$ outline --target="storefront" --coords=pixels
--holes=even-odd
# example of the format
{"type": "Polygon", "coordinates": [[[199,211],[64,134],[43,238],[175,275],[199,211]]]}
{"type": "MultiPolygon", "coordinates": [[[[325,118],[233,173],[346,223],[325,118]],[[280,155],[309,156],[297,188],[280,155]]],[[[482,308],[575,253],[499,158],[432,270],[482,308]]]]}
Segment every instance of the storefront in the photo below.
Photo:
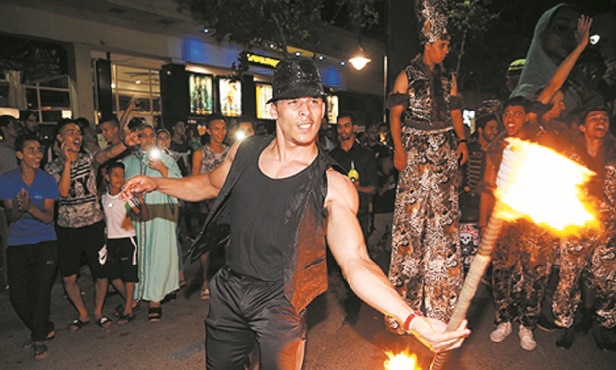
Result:
{"type": "MultiPolygon", "coordinates": [[[[117,4],[105,1],[88,4],[77,2],[31,0],[25,1],[10,0],[2,6],[5,20],[0,26],[0,50],[6,51],[17,45],[37,45],[39,52],[31,52],[35,57],[48,56],[46,68],[39,68],[37,78],[23,78],[27,68],[14,63],[24,53],[0,54],[4,63],[0,67],[0,107],[35,110],[40,122],[52,123],[63,117],[85,117],[96,124],[103,116],[122,113],[131,99],[136,97],[141,104],[137,115],[152,123],[164,123],[167,127],[180,118],[197,124],[212,112],[222,113],[232,125],[244,116],[272,122],[266,103],[270,97],[273,68],[282,55],[274,50],[256,50],[252,57],[250,68],[241,80],[230,80],[231,64],[236,61],[242,47],[226,43],[218,44],[184,15],[177,14],[172,2],[153,0],[150,7],[142,7],[138,1],[123,0],[117,4]]],[[[332,96],[328,99],[328,122],[334,122],[338,110],[363,110],[366,104],[355,102],[356,97],[378,95],[382,97],[383,65],[378,63],[384,53],[384,45],[376,45],[375,62],[362,71],[356,71],[343,63],[349,56],[353,37],[342,32],[323,42],[323,54],[306,56],[314,57],[324,82],[332,96]]],[[[370,104],[368,109],[377,109],[376,116],[382,115],[383,107],[370,104]]]]}

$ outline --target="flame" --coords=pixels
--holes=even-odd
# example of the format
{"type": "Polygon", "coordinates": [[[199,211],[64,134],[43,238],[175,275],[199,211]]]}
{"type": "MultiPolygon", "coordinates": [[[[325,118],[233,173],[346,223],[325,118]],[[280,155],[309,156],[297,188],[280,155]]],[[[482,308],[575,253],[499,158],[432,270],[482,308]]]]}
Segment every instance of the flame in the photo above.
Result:
{"type": "Polygon", "coordinates": [[[584,202],[584,192],[581,187],[595,174],[586,168],[546,147],[517,139],[509,139],[510,144],[503,153],[503,160],[498,175],[496,196],[512,209],[499,217],[510,220],[522,217],[527,217],[540,226],[546,226],[554,231],[562,233],[584,226],[596,226],[595,212],[589,202],[584,202]]]}
{"type": "Polygon", "coordinates": [[[418,367],[416,367],[417,361],[417,357],[415,354],[411,354],[406,351],[398,354],[394,354],[391,352],[387,351],[386,354],[388,358],[384,363],[384,370],[422,370],[418,367]]]}

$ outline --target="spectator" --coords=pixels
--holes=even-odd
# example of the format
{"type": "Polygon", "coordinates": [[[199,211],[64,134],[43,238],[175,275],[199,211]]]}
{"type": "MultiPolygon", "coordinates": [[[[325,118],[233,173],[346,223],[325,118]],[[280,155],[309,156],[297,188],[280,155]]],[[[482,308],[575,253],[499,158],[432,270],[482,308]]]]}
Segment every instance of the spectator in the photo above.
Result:
{"type": "MultiPolygon", "coordinates": [[[[17,168],[17,163],[14,148],[15,144],[15,140],[18,135],[17,122],[13,116],[3,114],[0,118],[0,134],[2,137],[2,141],[0,141],[0,175],[9,171],[17,168]]],[[[4,288],[8,280],[5,253],[7,246],[8,231],[5,211],[0,203],[0,267],[1,271],[0,276],[0,289],[4,288]]]]}
{"type": "Polygon", "coordinates": [[[81,129],[84,140],[83,148],[87,151],[91,153],[99,152],[100,148],[98,144],[98,139],[96,130],[92,127],[87,119],[83,117],[79,117],[74,121],[79,125],[81,129]]]}
{"type": "Polygon", "coordinates": [[[142,195],[137,195],[137,199],[126,202],[118,198],[125,181],[125,172],[124,165],[120,162],[113,162],[107,166],[105,178],[108,185],[108,191],[101,197],[106,220],[109,278],[114,287],[124,299],[124,304],[121,308],[120,316],[116,323],[121,326],[135,320],[134,305],[135,284],[138,280],[137,264],[136,235],[131,221],[136,214],[143,220],[148,220],[147,208],[142,195]]]}
{"type": "Polygon", "coordinates": [[[368,247],[369,251],[374,251],[378,250],[378,244],[387,233],[387,238],[384,249],[388,254],[391,249],[391,232],[395,199],[396,188],[398,173],[393,164],[393,159],[392,155],[389,151],[385,151],[379,158],[378,183],[377,189],[373,197],[373,205],[372,209],[373,215],[373,223],[374,227],[368,239],[368,247]]]}
{"type": "MultiPolygon", "coordinates": [[[[153,192],[144,196],[144,201],[148,206],[149,218],[145,221],[136,222],[135,227],[138,243],[138,261],[139,281],[136,286],[136,299],[149,301],[148,320],[152,322],[159,322],[162,317],[161,301],[179,288],[179,268],[176,230],[178,218],[178,207],[176,198],[157,192],[153,192]]],[[[147,124],[143,124],[138,128],[138,133],[140,142],[138,151],[123,159],[126,170],[126,179],[145,174],[149,176],[169,178],[177,178],[182,177],[179,168],[171,156],[161,152],[156,147],[156,135],[153,128],[147,124]]]]}
{"type": "Polygon", "coordinates": [[[39,125],[38,118],[36,112],[28,110],[21,110],[18,121],[20,129],[20,133],[24,134],[27,133],[35,135],[38,135],[39,131],[39,125]]]}
{"type": "Polygon", "coordinates": [[[381,142],[379,134],[379,128],[377,124],[372,124],[367,127],[366,132],[365,138],[366,138],[365,142],[365,146],[373,151],[377,160],[383,156],[388,156],[390,151],[388,147],[381,142]]]}
{"type": "MultiPolygon", "coordinates": [[[[57,139],[60,143],[61,155],[46,166],[46,171],[56,178],[60,195],[56,228],[59,247],[59,265],[65,289],[69,299],[80,315],[69,324],[70,331],[77,331],[90,322],[77,278],[83,253],[86,258],[95,281],[95,297],[94,318],[100,327],[106,329],[112,324],[111,320],[102,313],[108,282],[106,265],[107,251],[105,247],[104,232],[105,227],[96,187],[96,167],[123,152],[127,147],[121,142],[95,153],[85,153],[81,150],[83,142],[80,128],[73,119],[61,119],[57,125],[57,139]]],[[[132,134],[125,139],[128,145],[134,144],[136,138],[132,134]]]]}
{"type": "Polygon", "coordinates": [[[186,134],[186,123],[182,120],[177,120],[173,125],[171,129],[171,144],[170,149],[175,152],[179,154],[184,164],[183,168],[184,168],[186,172],[182,172],[182,176],[188,176],[191,172],[191,158],[192,150],[190,144],[187,139],[186,134]]]}
{"type": "MultiPolygon", "coordinates": [[[[211,114],[206,121],[207,132],[210,137],[210,143],[205,145],[195,152],[193,158],[193,175],[204,173],[210,173],[223,162],[229,151],[229,147],[224,143],[227,132],[226,123],[223,116],[216,114],[211,114]]],[[[209,271],[209,252],[203,254],[200,258],[203,282],[200,293],[200,298],[205,300],[210,298],[208,269],[209,271]]],[[[213,200],[200,201],[200,224],[203,224],[207,215],[210,211],[213,204],[213,200]]]]}
{"type": "MultiPolygon", "coordinates": [[[[185,287],[186,283],[184,272],[184,254],[181,241],[185,238],[182,237],[182,221],[184,221],[189,235],[192,231],[192,214],[193,204],[178,200],[179,215],[176,232],[178,237],[177,248],[178,246],[179,288],[185,287]]],[[[171,140],[171,136],[168,130],[163,128],[158,130],[157,133],[156,144],[159,149],[173,158],[180,169],[181,172],[188,169],[182,169],[184,162],[179,154],[170,149],[171,140]]]]}
{"type": "Polygon", "coordinates": [[[0,198],[4,203],[10,225],[8,235],[8,248],[6,252],[8,263],[9,294],[12,305],[19,317],[30,330],[35,360],[45,359],[49,353],[44,341],[53,339],[55,335],[55,328],[49,317],[52,285],[57,265],[58,250],[53,220],[55,200],[59,198],[58,187],[53,177],[39,169],[43,155],[39,139],[30,133],[18,137],[15,144],[16,154],[19,161],[19,169],[14,169],[0,176],[0,198]]]}
{"type": "MultiPolygon", "coordinates": [[[[359,221],[364,239],[367,239],[370,229],[370,205],[378,183],[377,170],[377,164],[373,152],[362,145],[356,140],[357,122],[354,114],[347,112],[341,112],[338,117],[337,126],[338,136],[340,144],[330,151],[330,155],[341,167],[341,173],[348,176],[353,183],[359,195],[359,208],[357,213],[357,217],[359,221]]],[[[346,313],[345,322],[352,324],[356,323],[361,305],[361,301],[347,285],[347,296],[345,300],[345,307],[346,313]]]]}

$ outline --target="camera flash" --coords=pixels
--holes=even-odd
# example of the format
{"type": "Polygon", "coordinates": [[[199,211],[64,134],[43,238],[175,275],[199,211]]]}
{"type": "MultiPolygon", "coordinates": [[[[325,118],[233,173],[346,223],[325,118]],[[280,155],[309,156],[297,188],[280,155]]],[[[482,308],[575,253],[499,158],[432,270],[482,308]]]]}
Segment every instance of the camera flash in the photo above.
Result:
{"type": "Polygon", "coordinates": [[[600,40],[601,39],[600,35],[596,34],[595,34],[591,36],[590,35],[589,41],[592,45],[596,45],[600,40]]]}

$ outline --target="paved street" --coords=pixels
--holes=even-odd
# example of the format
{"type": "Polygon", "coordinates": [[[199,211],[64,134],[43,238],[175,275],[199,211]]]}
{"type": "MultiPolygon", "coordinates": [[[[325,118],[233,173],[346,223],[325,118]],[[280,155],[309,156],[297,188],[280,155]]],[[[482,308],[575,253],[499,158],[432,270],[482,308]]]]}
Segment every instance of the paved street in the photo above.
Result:
{"type": "MultiPolygon", "coordinates": [[[[124,326],[113,325],[109,330],[102,330],[93,323],[74,333],[68,331],[67,324],[75,317],[58,280],[52,292],[52,317],[57,329],[57,338],[47,344],[51,354],[45,361],[35,362],[30,349],[22,349],[21,344],[28,339],[28,333],[13,311],[6,291],[0,293],[0,369],[45,369],[49,370],[96,369],[138,370],[143,369],[203,369],[205,356],[203,343],[204,333],[203,319],[207,313],[209,303],[198,299],[198,285],[180,291],[177,298],[163,306],[163,320],[153,325],[147,322],[145,308],[137,312],[138,316],[134,322],[124,326]]],[[[421,369],[429,369],[430,355],[415,339],[397,337],[387,333],[382,324],[382,315],[364,305],[362,309],[359,323],[353,327],[342,326],[343,312],[340,304],[342,288],[338,279],[332,279],[330,291],[317,299],[309,308],[308,318],[310,327],[304,370],[382,369],[386,350],[399,351],[406,349],[418,353],[421,369]]],[[[576,370],[587,369],[604,370],[616,368],[616,354],[597,350],[590,334],[579,334],[572,349],[567,351],[558,349],[553,345],[558,333],[536,331],[537,349],[528,353],[518,346],[517,330],[501,344],[490,343],[488,336],[493,327],[493,309],[486,290],[482,287],[478,293],[469,319],[473,334],[465,343],[462,349],[455,352],[448,362],[447,369],[473,370],[490,369],[541,369],[576,370]]],[[[85,268],[80,281],[91,308],[91,278],[85,268]]],[[[114,308],[120,301],[116,294],[108,298],[104,312],[111,317],[114,308]]],[[[195,266],[188,273],[189,278],[195,275],[195,266]]]]}

